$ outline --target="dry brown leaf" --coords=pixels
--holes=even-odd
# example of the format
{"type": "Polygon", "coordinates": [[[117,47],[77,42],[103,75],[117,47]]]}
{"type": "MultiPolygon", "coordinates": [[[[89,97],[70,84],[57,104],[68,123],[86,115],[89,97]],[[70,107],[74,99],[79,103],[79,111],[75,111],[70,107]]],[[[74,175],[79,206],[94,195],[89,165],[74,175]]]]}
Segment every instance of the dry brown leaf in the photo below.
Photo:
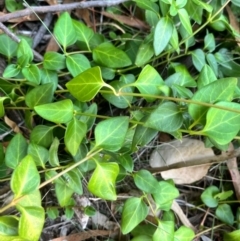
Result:
{"type": "Polygon", "coordinates": [[[51,37],[48,43],[46,48],[46,52],[53,51],[54,52],[58,52],[59,48],[59,46],[56,41],[54,37],[51,37]]]}
{"type": "MultiPolygon", "coordinates": [[[[199,160],[200,158],[204,158],[208,157],[210,158],[214,156],[214,151],[210,148],[205,148],[204,143],[198,140],[188,138],[184,138],[181,140],[177,140],[167,143],[162,144],[155,150],[153,152],[150,159],[150,167],[159,167],[166,166],[177,163],[183,163],[188,161],[199,160]]],[[[173,179],[176,184],[189,184],[199,180],[206,175],[211,164],[205,164],[207,165],[202,165],[178,168],[179,169],[173,169],[166,171],[161,172],[161,174],[164,179],[173,179]]]]}
{"type": "Polygon", "coordinates": [[[90,18],[90,13],[89,9],[76,9],[75,14],[79,19],[83,19],[85,23],[86,23],[88,27],[93,27],[93,24],[90,18]]]}
{"type": "Polygon", "coordinates": [[[102,14],[107,17],[115,20],[123,24],[140,29],[144,30],[148,30],[149,28],[149,26],[144,22],[134,17],[130,17],[121,15],[114,14],[103,11],[102,14]]]}
{"type": "Polygon", "coordinates": [[[10,119],[5,115],[4,118],[4,122],[16,133],[22,133],[22,132],[19,127],[15,122],[10,119]]]}

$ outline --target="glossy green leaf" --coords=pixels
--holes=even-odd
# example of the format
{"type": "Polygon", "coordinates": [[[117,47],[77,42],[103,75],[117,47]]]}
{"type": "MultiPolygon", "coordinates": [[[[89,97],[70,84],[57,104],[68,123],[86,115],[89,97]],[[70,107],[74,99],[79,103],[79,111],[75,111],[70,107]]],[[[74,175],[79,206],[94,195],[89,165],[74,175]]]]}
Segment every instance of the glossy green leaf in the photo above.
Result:
{"type": "Polygon", "coordinates": [[[53,128],[49,126],[39,125],[35,127],[31,133],[30,138],[30,140],[31,142],[44,147],[46,148],[50,146],[53,140],[53,128]]]}
{"type": "Polygon", "coordinates": [[[47,120],[52,122],[59,123],[66,123],[70,121],[73,117],[73,104],[71,100],[70,99],[66,99],[56,102],[47,104],[36,106],[35,105],[34,109],[38,115],[47,120]]]}
{"type": "Polygon", "coordinates": [[[56,90],[58,83],[58,76],[56,71],[49,70],[42,68],[41,71],[41,84],[44,85],[42,84],[52,83],[54,87],[52,88],[55,90],[56,90]]]}
{"type": "Polygon", "coordinates": [[[158,227],[154,234],[153,235],[152,240],[155,241],[160,241],[158,240],[165,241],[174,241],[174,222],[172,221],[160,221],[159,219],[158,223],[158,227]]]}
{"type": "Polygon", "coordinates": [[[25,240],[38,241],[40,237],[44,223],[45,219],[45,212],[43,208],[41,207],[18,207],[18,208],[21,213],[21,215],[19,221],[19,235],[25,239],[25,240]]]}
{"type": "Polygon", "coordinates": [[[5,156],[5,164],[9,167],[13,169],[15,169],[21,160],[26,156],[27,152],[28,145],[26,139],[19,133],[15,135],[10,142],[7,148],[5,156]]]}
{"type": "Polygon", "coordinates": [[[223,240],[226,241],[238,241],[240,238],[240,230],[236,230],[229,233],[225,232],[224,231],[223,240]]]}
{"type": "Polygon", "coordinates": [[[128,129],[128,117],[114,117],[100,122],[95,129],[95,133],[96,147],[101,148],[105,150],[114,152],[119,150],[122,146],[128,129]]]}
{"type": "Polygon", "coordinates": [[[89,101],[94,98],[99,91],[105,84],[103,80],[102,79],[101,72],[99,67],[93,67],[83,72],[74,78],[66,84],[66,86],[69,91],[74,97],[80,101],[84,102],[89,101]]]}
{"type": "Polygon", "coordinates": [[[30,63],[33,59],[33,53],[31,48],[29,44],[25,39],[21,39],[20,43],[18,44],[17,55],[18,60],[20,57],[24,58],[26,63],[30,63]]]}
{"type": "MultiPolygon", "coordinates": [[[[220,145],[224,145],[227,144],[236,136],[240,129],[240,113],[237,113],[225,110],[217,109],[212,107],[208,110],[206,118],[207,119],[206,124],[204,128],[201,132],[205,135],[212,139],[220,145]]],[[[240,109],[240,104],[236,103],[227,102],[221,101],[223,102],[219,102],[215,105],[222,106],[228,108],[235,109],[239,111],[240,109]]]]}
{"type": "Polygon", "coordinates": [[[56,52],[46,52],[44,56],[43,67],[48,70],[55,70],[55,71],[63,69],[66,67],[65,61],[65,56],[56,52]]]}
{"type": "Polygon", "coordinates": [[[144,201],[140,198],[134,197],[133,198],[129,198],[125,203],[123,208],[122,217],[121,230],[123,234],[126,234],[130,232],[140,223],[147,217],[148,212],[148,208],[144,201]]]}
{"type": "Polygon", "coordinates": [[[5,78],[11,78],[17,76],[20,72],[20,68],[17,68],[19,67],[15,64],[10,64],[4,69],[3,76],[5,78]]]}
{"type": "Polygon", "coordinates": [[[152,42],[148,42],[150,43],[143,43],[140,45],[136,56],[135,63],[136,66],[140,67],[144,65],[152,58],[154,54],[154,50],[152,44],[152,42]]]}
{"type": "Polygon", "coordinates": [[[116,48],[115,46],[108,42],[107,42],[100,44],[100,45],[93,49],[93,59],[96,63],[106,67],[113,68],[121,68],[126,67],[132,64],[132,63],[130,59],[125,52],[120,49],[116,48]]]}
{"type": "Polygon", "coordinates": [[[58,138],[56,137],[54,138],[49,150],[49,162],[52,167],[59,166],[60,166],[59,161],[58,154],[58,150],[60,142],[58,138]]]}
{"type": "Polygon", "coordinates": [[[66,183],[66,185],[76,193],[79,195],[81,195],[83,194],[83,190],[81,181],[81,177],[80,172],[76,169],[70,171],[65,174],[64,174],[63,178],[65,179],[66,183]]]}
{"type": "Polygon", "coordinates": [[[0,37],[0,43],[1,41],[0,49],[0,53],[5,56],[9,59],[16,55],[17,47],[18,49],[18,44],[14,41],[8,36],[5,34],[1,34],[0,37]]]}
{"type": "Polygon", "coordinates": [[[218,188],[219,187],[213,186],[209,186],[211,187],[206,188],[202,194],[201,195],[201,199],[205,205],[206,205],[211,208],[217,207],[218,203],[218,201],[214,196],[220,192],[218,188]]]}
{"type": "Polygon", "coordinates": [[[40,177],[37,169],[33,159],[30,155],[27,155],[19,164],[14,171],[11,178],[11,189],[15,195],[15,198],[25,194],[28,194],[36,190],[37,190],[38,187],[40,183],[40,177]]]}
{"type": "Polygon", "coordinates": [[[51,103],[53,99],[53,95],[54,91],[53,87],[54,87],[53,83],[49,83],[47,84],[41,85],[34,88],[30,91],[27,94],[25,98],[25,102],[28,107],[33,108],[38,105],[47,104],[47,103],[51,103]]]}
{"type": "MultiPolygon", "coordinates": [[[[136,86],[140,92],[141,94],[156,95],[160,95],[161,92],[159,88],[160,85],[164,85],[163,79],[161,77],[157,71],[150,65],[146,65],[142,70],[138,78],[132,85],[136,86]]],[[[150,102],[155,100],[157,98],[151,97],[147,97],[143,96],[146,100],[150,102]]]]}
{"type": "Polygon", "coordinates": [[[69,205],[71,201],[71,198],[74,192],[74,190],[72,190],[72,189],[67,186],[69,185],[59,183],[58,181],[55,185],[55,190],[57,199],[61,207],[64,207],[69,205]]]}
{"type": "Polygon", "coordinates": [[[156,179],[149,171],[145,170],[141,170],[137,172],[133,175],[135,185],[142,191],[149,193],[156,193],[154,192],[158,191],[156,187],[158,186],[158,181],[156,179]]]}
{"type": "Polygon", "coordinates": [[[178,15],[181,23],[189,35],[193,34],[192,33],[192,29],[189,16],[188,11],[187,13],[186,9],[182,8],[178,10],[178,15]]]}
{"type": "Polygon", "coordinates": [[[23,68],[22,71],[22,73],[27,80],[28,81],[34,84],[40,84],[41,76],[39,68],[35,65],[32,64],[28,66],[23,68]]]}
{"type": "Polygon", "coordinates": [[[152,1],[146,0],[134,0],[137,4],[137,6],[145,10],[149,10],[154,12],[158,14],[159,10],[159,8],[157,4],[152,1]]]}
{"type": "Polygon", "coordinates": [[[214,35],[212,33],[208,33],[204,38],[204,49],[206,49],[210,51],[211,52],[215,50],[216,46],[214,35]]]}
{"type": "Polygon", "coordinates": [[[87,130],[90,130],[94,124],[96,119],[96,116],[98,111],[98,107],[96,103],[92,103],[87,110],[82,113],[86,113],[85,117],[84,114],[80,116],[79,120],[87,124],[87,130]]]}
{"type": "Polygon", "coordinates": [[[154,33],[154,40],[153,44],[155,53],[155,55],[158,55],[165,49],[169,42],[171,38],[174,26],[173,25],[172,20],[168,17],[165,17],[161,18],[155,28],[154,33]]]}
{"type": "Polygon", "coordinates": [[[174,25],[172,35],[169,42],[175,51],[179,54],[180,52],[179,43],[179,39],[177,30],[175,26],[174,25]]]}
{"type": "Polygon", "coordinates": [[[217,78],[215,74],[214,73],[214,72],[210,66],[206,64],[202,69],[199,75],[197,80],[198,88],[199,89],[203,88],[202,87],[207,85],[213,82],[218,79],[217,78]]]}
{"type": "Polygon", "coordinates": [[[73,25],[72,20],[68,12],[65,12],[61,14],[56,23],[54,27],[54,35],[55,35],[58,42],[63,46],[63,47],[65,51],[67,47],[74,44],[75,43],[77,39],[76,32],[73,25]]]}
{"type": "Polygon", "coordinates": [[[187,1],[187,3],[185,7],[185,8],[189,14],[191,18],[199,24],[203,23],[202,22],[203,12],[203,8],[199,6],[195,3],[195,0],[191,1],[187,1]]]}
{"type": "Polygon", "coordinates": [[[202,49],[197,49],[192,51],[191,50],[192,59],[194,67],[200,72],[204,66],[205,64],[205,55],[202,49]]]}
{"type": "MultiPolygon", "coordinates": [[[[209,53],[206,55],[206,59],[209,65],[213,71],[216,76],[219,76],[219,66],[215,57],[216,56],[211,53],[209,53]]],[[[231,77],[237,77],[239,76],[235,76],[234,74],[232,75],[228,75],[231,77]]]]}
{"type": "Polygon", "coordinates": [[[132,159],[131,155],[127,154],[123,154],[125,155],[120,155],[118,158],[118,160],[121,165],[122,166],[123,166],[126,171],[131,172],[133,171],[134,163],[133,159],[132,159]]]}
{"type": "Polygon", "coordinates": [[[192,241],[194,239],[195,235],[194,231],[192,229],[185,226],[181,226],[176,232],[175,230],[174,237],[174,241],[192,241]]]}
{"type": "Polygon", "coordinates": [[[171,207],[173,200],[179,196],[179,192],[177,188],[168,182],[164,181],[160,181],[156,187],[155,186],[157,192],[153,193],[153,197],[159,209],[167,211],[169,211],[171,207]]]}
{"type": "Polygon", "coordinates": [[[198,5],[198,6],[203,8],[204,9],[208,12],[212,12],[213,8],[211,5],[203,1],[199,0],[194,0],[192,1],[198,5]]]}
{"type": "Polygon", "coordinates": [[[20,198],[17,202],[16,208],[20,207],[19,206],[23,207],[30,206],[35,207],[33,206],[37,207],[41,207],[42,205],[42,199],[41,194],[38,188],[36,191],[35,189],[35,191],[28,194],[24,194],[24,196],[20,198]]]}
{"type": "Polygon", "coordinates": [[[40,167],[45,168],[45,165],[49,158],[49,154],[48,150],[44,147],[33,143],[30,143],[28,147],[28,154],[30,154],[32,156],[34,161],[37,166],[42,166],[40,167]]]}
{"type": "MultiPolygon", "coordinates": [[[[227,101],[231,101],[233,97],[234,91],[236,87],[237,83],[237,79],[233,78],[227,78],[223,79],[220,79],[209,84],[203,87],[195,93],[192,99],[192,100],[197,101],[209,103],[215,103],[218,101],[224,100],[227,101]]],[[[201,105],[191,104],[190,104],[188,109],[189,113],[191,116],[195,121],[197,123],[205,124],[206,118],[206,114],[209,108],[201,105]]]]}
{"type": "Polygon", "coordinates": [[[8,97],[0,97],[0,118],[4,116],[5,115],[4,102],[7,98],[8,100],[8,97]]]}
{"type": "Polygon", "coordinates": [[[222,191],[222,192],[215,195],[214,198],[216,198],[220,201],[226,200],[227,199],[232,196],[234,192],[231,190],[227,191],[222,191]]]}
{"type": "Polygon", "coordinates": [[[88,188],[91,193],[103,199],[108,200],[116,200],[117,198],[115,185],[116,179],[119,173],[119,167],[117,163],[107,163],[101,162],[103,163],[97,163],[96,169],[94,171],[92,175],[88,184],[88,188]]]}
{"type": "Polygon", "coordinates": [[[67,68],[73,77],[75,77],[84,71],[90,68],[91,68],[90,62],[89,61],[84,55],[80,54],[73,54],[75,55],[70,55],[66,57],[66,64],[67,68]]]}
{"type": "Polygon", "coordinates": [[[80,121],[75,118],[73,118],[67,125],[67,127],[64,138],[64,142],[68,150],[71,154],[73,156],[75,156],[79,148],[80,144],[85,136],[87,132],[87,125],[84,123],[80,121]]]}
{"type": "Polygon", "coordinates": [[[217,208],[215,212],[218,219],[219,219],[223,222],[228,224],[229,225],[233,225],[234,221],[234,218],[233,213],[231,209],[230,205],[226,204],[220,204],[217,208]]]}
{"type": "Polygon", "coordinates": [[[145,127],[156,129],[156,130],[170,133],[178,130],[181,126],[183,122],[183,118],[181,113],[178,107],[175,103],[171,102],[165,102],[161,104],[156,108],[156,109],[152,111],[147,120],[144,124],[145,127]]]}
{"type": "Polygon", "coordinates": [[[145,13],[145,17],[146,21],[151,27],[155,27],[156,26],[159,19],[158,14],[154,12],[153,12],[150,10],[146,10],[145,13]]]}
{"type": "Polygon", "coordinates": [[[0,235],[12,236],[17,235],[18,235],[18,221],[16,217],[12,215],[5,215],[0,217],[0,235]]]}

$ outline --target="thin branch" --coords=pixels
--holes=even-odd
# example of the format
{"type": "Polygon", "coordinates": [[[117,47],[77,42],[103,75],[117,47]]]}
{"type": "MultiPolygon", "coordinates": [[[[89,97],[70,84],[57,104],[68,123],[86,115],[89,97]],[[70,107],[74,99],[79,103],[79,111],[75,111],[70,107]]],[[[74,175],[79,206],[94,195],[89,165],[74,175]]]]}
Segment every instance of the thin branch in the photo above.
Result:
{"type": "Polygon", "coordinates": [[[60,4],[58,5],[44,6],[27,8],[23,10],[16,11],[12,13],[6,14],[2,16],[0,16],[0,22],[6,22],[12,19],[28,16],[31,14],[36,13],[36,14],[45,13],[61,12],[66,11],[77,9],[82,9],[94,7],[106,7],[120,4],[128,1],[130,0],[103,0],[101,1],[91,1],[79,2],[67,4],[60,4]]]}

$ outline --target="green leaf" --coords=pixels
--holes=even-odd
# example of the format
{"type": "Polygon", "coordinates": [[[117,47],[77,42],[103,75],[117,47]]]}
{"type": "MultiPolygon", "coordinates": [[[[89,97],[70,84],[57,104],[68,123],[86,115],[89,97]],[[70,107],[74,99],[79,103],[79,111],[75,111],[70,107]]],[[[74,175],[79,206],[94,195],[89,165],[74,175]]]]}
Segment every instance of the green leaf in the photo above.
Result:
{"type": "Polygon", "coordinates": [[[80,195],[84,194],[83,193],[83,190],[81,180],[81,176],[79,171],[77,170],[79,169],[76,169],[72,170],[63,175],[63,177],[66,181],[66,185],[76,193],[80,195]]]}
{"type": "Polygon", "coordinates": [[[58,156],[58,150],[60,142],[59,141],[57,137],[54,138],[49,150],[49,162],[52,167],[59,166],[60,166],[58,156]]]}
{"type": "Polygon", "coordinates": [[[65,13],[61,14],[56,23],[54,27],[54,35],[55,35],[57,40],[63,47],[65,51],[67,47],[74,44],[75,43],[77,39],[76,32],[73,25],[72,20],[68,12],[63,12],[65,13]]]}
{"type": "Polygon", "coordinates": [[[229,197],[233,195],[234,192],[231,190],[227,191],[222,191],[222,192],[215,195],[214,198],[216,198],[221,201],[228,199],[229,197]]]}
{"type": "Polygon", "coordinates": [[[211,52],[215,50],[216,46],[214,35],[212,33],[208,33],[204,38],[204,49],[206,49],[210,51],[211,52]]]}
{"type": "Polygon", "coordinates": [[[70,55],[66,57],[66,65],[69,71],[73,77],[75,77],[84,71],[90,68],[91,68],[91,66],[89,60],[82,54],[73,54],[75,55],[70,55]]]}
{"type": "Polygon", "coordinates": [[[165,102],[161,104],[156,108],[156,109],[152,111],[147,120],[144,124],[145,127],[156,129],[156,130],[170,133],[178,130],[181,126],[183,122],[183,118],[181,113],[178,107],[175,103],[171,102],[165,102]]]}
{"type": "Polygon", "coordinates": [[[200,89],[205,86],[217,80],[217,78],[214,72],[210,66],[206,64],[205,64],[200,73],[197,80],[198,88],[199,89],[200,89]]]}
{"type": "Polygon", "coordinates": [[[48,207],[46,211],[46,212],[48,216],[48,219],[49,217],[52,221],[53,220],[59,217],[59,211],[57,207],[48,207]]]}
{"type": "Polygon", "coordinates": [[[131,172],[133,171],[134,163],[133,159],[132,159],[131,155],[127,154],[123,154],[125,155],[120,155],[118,158],[118,160],[121,165],[122,166],[123,166],[126,171],[131,172]]]}
{"type": "Polygon", "coordinates": [[[191,50],[192,59],[194,67],[200,72],[204,66],[205,64],[205,55],[202,49],[197,49],[192,51],[191,50]]]}
{"type": "Polygon", "coordinates": [[[28,154],[30,154],[33,158],[34,161],[37,166],[42,166],[40,167],[45,168],[45,165],[49,158],[49,153],[47,149],[46,148],[36,144],[32,143],[30,143],[28,147],[28,154]]]}
{"type": "Polygon", "coordinates": [[[99,67],[93,67],[83,72],[74,78],[66,84],[66,86],[69,91],[74,97],[80,101],[84,102],[89,101],[94,98],[99,91],[105,84],[103,80],[102,79],[101,72],[99,67]]]}
{"type": "Polygon", "coordinates": [[[30,206],[41,207],[42,205],[42,199],[41,194],[38,188],[36,191],[35,189],[35,191],[28,194],[26,194],[19,199],[16,206],[18,208],[19,206],[23,207],[30,206]]]}
{"type": "Polygon", "coordinates": [[[164,17],[162,18],[161,18],[155,28],[154,33],[154,40],[153,45],[154,47],[155,55],[159,55],[166,47],[170,40],[172,35],[174,26],[171,19],[168,17],[164,17]]]}
{"type": "Polygon", "coordinates": [[[240,238],[240,230],[235,230],[235,231],[228,233],[224,232],[223,239],[225,241],[238,241],[240,238]]]}
{"type": "Polygon", "coordinates": [[[234,221],[234,218],[230,205],[226,204],[220,204],[217,208],[215,212],[218,219],[219,219],[223,222],[228,224],[229,225],[233,225],[234,221]]]}
{"type": "Polygon", "coordinates": [[[133,175],[135,185],[142,191],[149,193],[154,193],[159,190],[156,189],[157,185],[158,187],[158,181],[156,179],[149,171],[145,170],[141,170],[137,172],[133,175]]]}
{"type": "Polygon", "coordinates": [[[75,118],[73,118],[67,125],[67,127],[64,138],[64,142],[68,150],[71,154],[73,156],[75,156],[80,146],[80,144],[85,136],[87,132],[87,125],[84,123],[80,121],[75,118]]]}
{"type": "Polygon", "coordinates": [[[4,100],[8,99],[8,97],[0,97],[0,118],[4,116],[5,114],[4,104],[4,100]]]}
{"type": "Polygon", "coordinates": [[[55,190],[57,199],[61,207],[64,207],[69,205],[71,201],[71,198],[74,193],[74,190],[70,189],[68,185],[59,183],[57,182],[55,185],[55,190]]]}
{"type": "Polygon", "coordinates": [[[140,67],[144,65],[152,58],[154,54],[154,50],[152,44],[152,42],[148,43],[143,43],[140,45],[136,56],[135,63],[136,66],[140,67]]]}
{"type": "Polygon", "coordinates": [[[11,236],[1,235],[0,233],[0,240],[3,241],[14,241],[12,240],[17,241],[26,241],[26,239],[22,238],[19,236],[11,236]]]}
{"type": "Polygon", "coordinates": [[[192,229],[185,226],[181,226],[176,232],[175,230],[174,237],[174,241],[192,241],[194,239],[195,235],[194,231],[192,229]]]}
{"type": "Polygon", "coordinates": [[[21,39],[20,43],[18,45],[17,53],[17,57],[18,59],[22,57],[25,61],[24,62],[28,63],[32,62],[33,58],[33,53],[31,48],[29,44],[25,39],[21,39]]]}
{"type": "Polygon", "coordinates": [[[48,70],[53,70],[57,71],[65,68],[66,67],[65,60],[65,56],[56,52],[46,52],[44,56],[44,58],[43,67],[48,70]]]}
{"type": "Polygon", "coordinates": [[[204,2],[205,1],[197,0],[193,0],[193,2],[197,4],[199,6],[206,10],[208,12],[212,12],[213,11],[213,7],[209,4],[204,2]]]}
{"type": "Polygon", "coordinates": [[[116,200],[117,198],[115,186],[116,179],[119,173],[119,167],[117,163],[95,163],[97,164],[96,168],[93,173],[88,184],[88,188],[91,193],[103,199],[108,200],[116,200]]]}
{"type": "Polygon", "coordinates": [[[161,77],[157,71],[150,65],[146,65],[142,70],[137,80],[132,85],[136,86],[145,99],[149,102],[156,100],[156,98],[152,97],[145,97],[144,94],[153,95],[160,95],[161,91],[160,92],[159,86],[164,85],[163,79],[161,77]]]}
{"type": "Polygon", "coordinates": [[[92,103],[89,107],[88,109],[83,112],[83,115],[80,116],[79,120],[87,124],[87,130],[89,131],[93,126],[95,122],[97,113],[98,111],[98,107],[96,103],[92,103]],[[84,115],[85,112],[86,115],[84,115]]]}
{"type": "Polygon", "coordinates": [[[192,33],[192,29],[189,16],[188,11],[187,13],[186,9],[182,8],[178,10],[178,15],[181,23],[189,35],[193,34],[192,33]]]}
{"type": "Polygon", "coordinates": [[[177,188],[168,182],[166,181],[160,181],[156,187],[156,191],[157,192],[153,193],[153,197],[159,209],[166,211],[169,211],[171,207],[173,200],[179,196],[179,192],[177,188]]]}
{"type": "Polygon", "coordinates": [[[204,204],[211,208],[217,207],[218,205],[218,201],[214,196],[220,192],[218,188],[219,187],[213,186],[209,186],[211,187],[206,188],[202,194],[201,195],[201,200],[202,200],[204,204]]]}
{"type": "Polygon", "coordinates": [[[122,217],[121,230],[123,234],[126,234],[130,232],[141,222],[147,217],[148,212],[148,208],[144,201],[140,198],[134,197],[133,198],[129,198],[125,203],[123,208],[122,217]]]}
{"type": "Polygon", "coordinates": [[[170,39],[170,42],[169,42],[175,51],[179,54],[180,52],[179,43],[179,39],[177,30],[175,26],[174,25],[172,35],[170,39]]]}
{"type": "Polygon", "coordinates": [[[40,84],[41,76],[39,68],[35,65],[32,64],[28,66],[23,68],[22,71],[22,73],[27,80],[31,83],[38,84],[36,85],[40,84]]]}
{"type": "MultiPolygon", "coordinates": [[[[209,84],[203,87],[195,93],[192,99],[192,100],[197,101],[203,102],[210,103],[214,104],[215,103],[222,100],[227,101],[231,101],[237,84],[237,79],[235,78],[227,78],[223,79],[220,79],[209,84]]],[[[209,107],[202,106],[202,105],[190,104],[188,109],[189,113],[191,116],[195,121],[197,123],[205,124],[206,118],[206,114],[209,108],[209,107]]]]}
{"type": "Polygon", "coordinates": [[[5,215],[0,217],[0,235],[4,235],[9,236],[13,235],[18,235],[18,221],[16,217],[12,215],[5,215]]]}
{"type": "Polygon", "coordinates": [[[56,90],[58,83],[58,76],[56,71],[49,70],[42,68],[41,71],[41,84],[44,85],[42,84],[52,83],[54,87],[52,88],[55,90],[56,90]]]}
{"type": "Polygon", "coordinates": [[[11,189],[15,195],[15,198],[21,196],[25,194],[28,194],[35,191],[38,187],[40,183],[40,177],[37,169],[33,159],[30,155],[27,155],[19,164],[14,171],[11,178],[11,189]]]}
{"type": "Polygon", "coordinates": [[[49,126],[39,125],[35,127],[31,133],[30,138],[30,140],[31,142],[44,147],[46,148],[50,146],[53,140],[53,128],[49,126]]]}
{"type": "Polygon", "coordinates": [[[140,236],[135,237],[132,239],[130,240],[133,241],[152,241],[152,238],[148,236],[144,235],[140,235],[140,236]]]}
{"type": "Polygon", "coordinates": [[[0,43],[1,41],[0,49],[0,53],[5,56],[9,59],[16,55],[16,53],[18,46],[17,42],[13,41],[10,37],[5,34],[1,34],[0,37],[0,43]]]}
{"type": "Polygon", "coordinates": [[[7,148],[5,158],[5,164],[9,167],[13,169],[15,169],[21,160],[26,156],[27,152],[28,145],[25,139],[22,135],[18,133],[18,134],[15,135],[10,142],[7,148]]]}
{"type": "Polygon", "coordinates": [[[54,87],[53,83],[49,83],[47,84],[41,85],[34,88],[30,91],[27,94],[25,98],[25,102],[28,107],[33,108],[38,105],[47,104],[47,103],[51,103],[53,99],[54,90],[53,87],[54,87]]]}
{"type": "Polygon", "coordinates": [[[18,208],[21,213],[21,215],[19,221],[19,235],[26,240],[37,241],[39,240],[41,234],[45,219],[45,212],[43,208],[41,207],[21,207],[19,206],[18,208]]]}
{"type": "Polygon", "coordinates": [[[165,241],[174,241],[174,222],[172,221],[160,221],[159,219],[158,223],[158,227],[154,234],[153,235],[153,241],[160,241],[158,240],[165,241]]]}
{"type": "Polygon", "coordinates": [[[95,134],[96,146],[94,147],[102,148],[105,150],[115,152],[119,150],[122,146],[124,142],[125,137],[127,133],[128,127],[128,117],[114,117],[100,122],[95,129],[95,134]]]}
{"type": "Polygon", "coordinates": [[[159,8],[157,4],[152,1],[146,0],[134,0],[137,4],[137,6],[145,10],[149,10],[154,12],[158,14],[159,12],[159,8]]]}
{"type": "Polygon", "coordinates": [[[125,52],[115,47],[115,46],[108,42],[107,42],[100,44],[100,45],[93,49],[93,59],[96,63],[106,67],[113,68],[121,68],[126,67],[132,64],[131,60],[125,52]]]}
{"type": "Polygon", "coordinates": [[[19,67],[15,64],[10,64],[4,69],[3,76],[5,78],[11,78],[17,76],[20,72],[20,68],[17,68],[19,67]]]}
{"type": "MultiPolygon", "coordinates": [[[[219,74],[219,66],[217,61],[215,57],[216,56],[211,53],[208,53],[206,56],[207,61],[209,65],[213,71],[216,76],[220,75],[219,74]]],[[[235,76],[235,74],[231,74],[233,75],[228,75],[232,77],[239,77],[237,76],[239,75],[235,76]]],[[[235,69],[235,70],[239,71],[236,69],[235,69]]]]}
{"type": "Polygon", "coordinates": [[[34,109],[38,115],[39,115],[43,118],[49,121],[57,123],[66,123],[70,121],[73,117],[73,104],[71,100],[70,99],[66,99],[60,101],[48,104],[41,105],[37,106],[34,107],[34,109]]]}
{"type": "MultiPolygon", "coordinates": [[[[224,145],[227,144],[236,136],[240,129],[240,113],[237,113],[225,110],[217,109],[213,107],[211,107],[207,113],[207,121],[204,129],[200,132],[212,139],[220,145],[224,145]]],[[[239,111],[240,109],[240,104],[236,103],[226,102],[222,101],[215,104],[218,106],[222,106],[228,108],[235,109],[239,111]]]]}
{"type": "Polygon", "coordinates": [[[17,2],[14,0],[6,0],[5,2],[7,10],[10,12],[15,12],[15,11],[23,9],[23,2],[17,2]]]}

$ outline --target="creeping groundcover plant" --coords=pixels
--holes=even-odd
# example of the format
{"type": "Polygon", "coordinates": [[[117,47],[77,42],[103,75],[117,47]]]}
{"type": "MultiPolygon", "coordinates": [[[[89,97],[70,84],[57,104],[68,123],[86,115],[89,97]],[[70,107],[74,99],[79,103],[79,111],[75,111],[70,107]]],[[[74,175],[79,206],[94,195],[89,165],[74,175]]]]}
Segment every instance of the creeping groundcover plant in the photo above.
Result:
{"type": "MultiPolygon", "coordinates": [[[[54,210],[43,204],[46,193],[44,187],[50,187],[58,203],[58,209],[62,209],[70,220],[74,214],[73,208],[76,204],[73,196],[88,193],[98,198],[114,202],[119,199],[117,184],[126,178],[132,181],[137,191],[123,200],[119,219],[122,235],[128,235],[132,241],[190,241],[204,233],[204,229],[198,231],[177,222],[172,207],[175,198],[179,197],[179,191],[172,180],[162,180],[156,176],[152,169],[136,168],[134,160],[134,155],[152,141],[159,133],[166,133],[173,138],[180,139],[186,135],[201,137],[207,146],[226,151],[232,139],[239,139],[238,135],[240,128],[239,47],[235,41],[240,35],[229,22],[225,9],[228,4],[233,12],[239,10],[239,1],[169,0],[134,0],[106,8],[107,12],[117,15],[124,9],[134,9],[139,12],[147,27],[146,32],[121,24],[104,26],[102,33],[94,31],[84,23],[71,17],[67,12],[61,13],[54,26],[53,34],[60,48],[59,52],[45,52],[42,62],[35,60],[31,46],[32,40],[20,35],[21,43],[16,43],[4,34],[0,35],[0,52],[8,62],[0,82],[0,131],[4,141],[0,143],[0,181],[9,182],[12,194],[11,198],[0,210],[0,240],[33,241],[39,240],[47,214],[54,217],[54,210]],[[87,185],[87,190],[82,185],[83,180],[87,185]],[[118,25],[122,27],[114,29],[118,25]]],[[[228,232],[221,232],[224,241],[240,240],[239,222],[228,199],[233,193],[221,191],[217,186],[210,186],[202,193],[201,200],[208,208],[216,208],[216,218],[223,227],[228,225],[228,232]]],[[[86,209],[84,213],[91,215],[95,211],[86,209]]]]}

